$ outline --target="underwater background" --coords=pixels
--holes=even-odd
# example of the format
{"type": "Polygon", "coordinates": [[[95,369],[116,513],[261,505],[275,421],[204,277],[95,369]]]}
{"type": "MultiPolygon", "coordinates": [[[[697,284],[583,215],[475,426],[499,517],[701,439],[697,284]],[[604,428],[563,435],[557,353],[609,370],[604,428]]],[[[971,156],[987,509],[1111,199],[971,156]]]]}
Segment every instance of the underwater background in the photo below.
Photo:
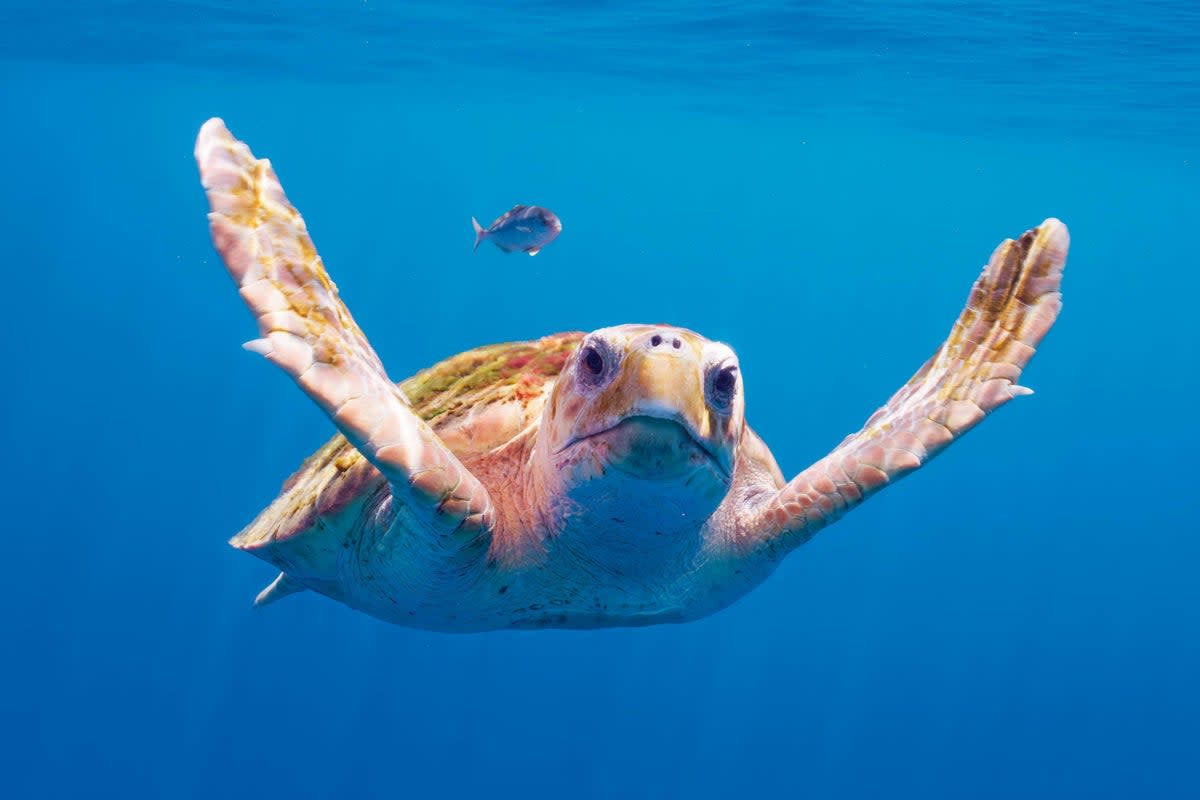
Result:
{"type": "Polygon", "coordinates": [[[1200,501],[1196,490],[1200,193],[1200,8],[1194,2],[747,2],[213,2],[0,2],[0,240],[3,244],[3,578],[0,582],[0,795],[7,797],[351,798],[434,797],[1200,797],[1200,501]],[[1008,405],[931,464],[798,549],[764,585],[730,608],[698,623],[627,630],[435,634],[389,626],[310,592],[255,612],[249,603],[276,571],[225,545],[334,428],[284,375],[238,347],[255,329],[211,246],[191,147],[201,122],[216,114],[277,169],[355,315],[396,379],[473,345],[632,321],[676,323],[730,343],[741,355],[750,420],[791,476],[827,452],[909,377],[942,340],[994,245],[1056,215],[1072,230],[1061,317],[1021,381],[1037,393],[1008,405]],[[564,234],[535,259],[472,247],[471,215],[485,223],[517,202],[547,205],[564,220],[564,234]]]}

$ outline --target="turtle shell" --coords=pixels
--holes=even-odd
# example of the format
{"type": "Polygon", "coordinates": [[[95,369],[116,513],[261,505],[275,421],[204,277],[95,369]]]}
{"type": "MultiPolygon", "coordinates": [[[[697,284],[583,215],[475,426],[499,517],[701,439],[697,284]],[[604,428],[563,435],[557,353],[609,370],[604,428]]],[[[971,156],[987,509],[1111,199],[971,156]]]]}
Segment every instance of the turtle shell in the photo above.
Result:
{"type": "MultiPolygon", "coordinates": [[[[537,340],[488,345],[453,356],[398,383],[408,399],[412,410],[432,427],[455,455],[465,462],[503,445],[538,420],[550,388],[584,334],[575,332],[551,335],[537,340]]],[[[362,506],[386,491],[386,480],[339,432],[304,462],[284,483],[280,496],[230,542],[240,549],[258,550],[317,528],[349,528],[360,514],[362,506]]]]}

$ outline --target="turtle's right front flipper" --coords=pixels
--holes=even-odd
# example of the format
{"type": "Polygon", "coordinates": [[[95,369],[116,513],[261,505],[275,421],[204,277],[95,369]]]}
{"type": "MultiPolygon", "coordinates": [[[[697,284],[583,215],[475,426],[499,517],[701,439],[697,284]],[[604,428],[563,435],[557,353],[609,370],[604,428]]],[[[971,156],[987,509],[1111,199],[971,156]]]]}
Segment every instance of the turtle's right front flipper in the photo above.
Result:
{"type": "Polygon", "coordinates": [[[393,501],[403,504],[415,522],[437,534],[462,532],[474,540],[478,533],[491,531],[496,516],[487,490],[446,447],[428,425],[411,411],[401,391],[388,377],[381,362],[354,321],[325,270],[299,213],[288,201],[269,161],[256,159],[245,144],[234,139],[220,118],[206,121],[197,138],[195,155],[212,210],[209,217],[213,241],[258,323],[261,338],[245,345],[281,367],[332,419],[343,434],[390,481],[393,501]]]}

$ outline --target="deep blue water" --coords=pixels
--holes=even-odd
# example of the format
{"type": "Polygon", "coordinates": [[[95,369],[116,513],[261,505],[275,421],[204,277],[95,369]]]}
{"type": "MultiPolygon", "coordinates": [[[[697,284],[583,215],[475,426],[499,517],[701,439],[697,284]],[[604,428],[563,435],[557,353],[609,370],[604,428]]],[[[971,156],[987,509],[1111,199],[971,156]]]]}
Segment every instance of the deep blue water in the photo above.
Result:
{"type": "Polygon", "coordinates": [[[1196,489],[1200,192],[1200,13],[1194,3],[552,3],[222,2],[0,3],[0,240],[4,241],[3,524],[0,792],[3,797],[1056,797],[1200,797],[1200,503],[1196,489]],[[670,321],[731,343],[742,357],[750,419],[791,475],[828,451],[915,370],[945,335],[978,269],[998,241],[1056,215],[1072,228],[1063,314],[1022,381],[1038,392],[1006,407],[944,455],[795,552],[766,584],[725,612],[694,624],[627,630],[442,635],[391,627],[309,593],[255,613],[249,603],[274,570],[225,544],[333,428],[287,378],[238,348],[254,328],[210,246],[191,148],[198,125],[215,114],[275,165],[358,319],[397,378],[472,345],[630,321],[670,321]],[[566,230],[537,260],[472,249],[470,223],[529,200],[555,209],[566,230]]]}

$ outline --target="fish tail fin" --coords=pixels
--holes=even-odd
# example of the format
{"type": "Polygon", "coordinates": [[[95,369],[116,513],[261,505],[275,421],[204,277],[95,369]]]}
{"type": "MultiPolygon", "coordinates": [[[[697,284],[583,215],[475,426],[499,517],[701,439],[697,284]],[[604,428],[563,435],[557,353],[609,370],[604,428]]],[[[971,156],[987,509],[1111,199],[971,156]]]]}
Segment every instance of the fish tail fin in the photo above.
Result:
{"type": "Polygon", "coordinates": [[[471,220],[476,236],[474,244],[473,251],[477,250],[478,247],[481,242],[487,235],[486,229],[482,227],[474,216],[471,220]]]}

